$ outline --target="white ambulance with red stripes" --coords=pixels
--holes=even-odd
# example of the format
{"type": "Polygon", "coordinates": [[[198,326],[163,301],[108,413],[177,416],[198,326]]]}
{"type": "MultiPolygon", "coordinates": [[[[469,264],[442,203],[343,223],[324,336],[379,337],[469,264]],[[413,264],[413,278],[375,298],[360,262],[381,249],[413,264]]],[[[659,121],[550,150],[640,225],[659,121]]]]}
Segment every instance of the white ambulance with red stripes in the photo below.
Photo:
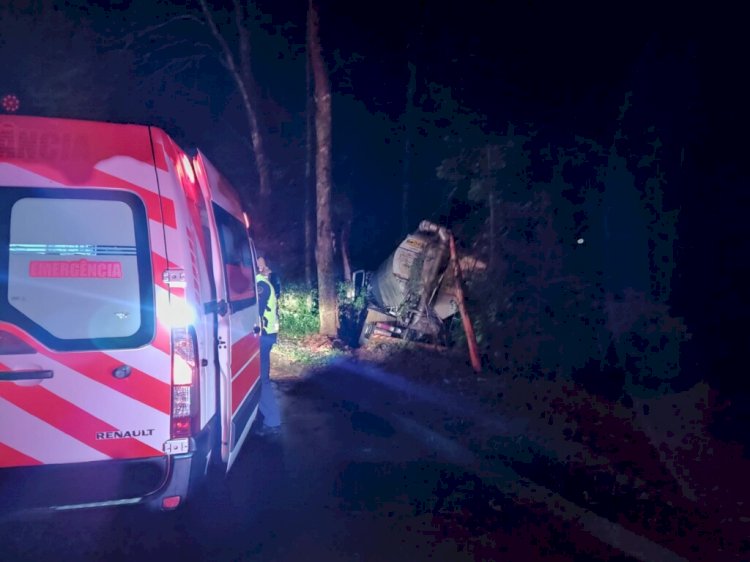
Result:
{"type": "Polygon", "coordinates": [[[155,127],[72,120],[0,115],[0,510],[16,513],[25,509],[61,510],[121,504],[143,504],[165,510],[177,507],[212,466],[226,472],[235,460],[257,412],[259,396],[259,321],[255,277],[256,265],[248,220],[237,193],[200,151],[191,158],[164,132],[155,127]]]}

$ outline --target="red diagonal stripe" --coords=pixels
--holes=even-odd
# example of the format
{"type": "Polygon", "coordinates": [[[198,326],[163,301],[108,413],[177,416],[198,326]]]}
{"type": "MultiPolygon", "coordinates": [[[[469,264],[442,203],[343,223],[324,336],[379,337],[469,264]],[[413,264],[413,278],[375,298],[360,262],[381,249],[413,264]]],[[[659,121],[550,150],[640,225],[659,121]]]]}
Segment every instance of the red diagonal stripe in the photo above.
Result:
{"type": "Polygon", "coordinates": [[[249,364],[237,377],[233,379],[231,384],[232,390],[232,413],[234,415],[247,394],[260,378],[259,363],[257,360],[249,364]]]}
{"type": "Polygon", "coordinates": [[[170,413],[170,385],[154,378],[133,367],[130,375],[124,379],[117,379],[112,376],[114,369],[120,366],[121,362],[105,354],[98,352],[81,352],[53,354],[44,349],[40,351],[46,355],[91,379],[101,383],[127,396],[165,413],[170,413]]]}
{"type": "Polygon", "coordinates": [[[174,201],[166,197],[161,197],[161,206],[159,199],[159,194],[110,174],[94,169],[89,183],[93,185],[104,184],[102,185],[117,187],[134,191],[143,199],[146,204],[148,216],[149,218],[158,222],[163,222],[167,227],[176,228],[176,218],[174,201]]]}
{"type": "Polygon", "coordinates": [[[23,466],[40,465],[44,463],[20,452],[0,442],[0,468],[9,467],[23,466]]]}
{"type": "Polygon", "coordinates": [[[236,413],[239,407],[257,379],[260,377],[254,376],[250,373],[249,374],[250,368],[246,369],[247,373],[242,374],[233,380],[231,384],[232,388],[232,416],[236,413]]]}
{"type": "MultiPolygon", "coordinates": [[[[76,405],[65,400],[41,386],[23,387],[14,384],[0,385],[0,395],[35,417],[45,422],[85,444],[112,458],[136,458],[160,456],[162,452],[134,438],[129,438],[106,440],[96,440],[96,432],[124,430],[129,428],[116,428],[90,414],[76,405]]],[[[158,429],[134,427],[132,429],[158,429]]],[[[134,415],[134,424],[138,418],[134,415]]]]}
{"type": "MultiPolygon", "coordinates": [[[[154,144],[154,150],[155,164],[157,168],[164,171],[168,170],[166,159],[164,152],[164,148],[161,142],[157,141],[154,144]]],[[[153,127],[151,130],[154,131],[153,127]]]]}
{"type": "Polygon", "coordinates": [[[183,268],[155,252],[151,252],[154,277],[154,282],[160,287],[174,295],[184,297],[184,288],[171,286],[167,285],[164,281],[163,276],[164,271],[168,269],[183,269],[183,268]]]}
{"type": "MultiPolygon", "coordinates": [[[[253,333],[250,333],[231,344],[231,372],[235,373],[241,368],[254,356],[259,352],[260,344],[259,337],[253,333]]],[[[257,356],[254,362],[259,362],[257,356]]]]}
{"type": "Polygon", "coordinates": [[[171,333],[169,327],[157,320],[155,339],[152,342],[152,346],[167,354],[171,354],[171,333]]]}
{"type": "Polygon", "coordinates": [[[98,170],[92,170],[86,181],[72,184],[70,178],[60,170],[44,164],[34,164],[25,165],[28,170],[34,173],[67,187],[80,187],[85,186],[126,189],[139,195],[145,204],[148,218],[173,228],[177,227],[174,202],[168,198],[163,198],[160,203],[159,194],[155,192],[125,180],[98,170]]]}
{"type": "Polygon", "coordinates": [[[42,346],[22,330],[12,324],[0,322],[0,328],[18,337],[46,356],[72,369],[89,378],[107,386],[114,390],[165,413],[171,413],[171,385],[160,381],[133,367],[130,376],[124,379],[117,379],[112,376],[113,369],[122,365],[120,361],[104,353],[95,351],[75,352],[54,352],[42,346]]]}

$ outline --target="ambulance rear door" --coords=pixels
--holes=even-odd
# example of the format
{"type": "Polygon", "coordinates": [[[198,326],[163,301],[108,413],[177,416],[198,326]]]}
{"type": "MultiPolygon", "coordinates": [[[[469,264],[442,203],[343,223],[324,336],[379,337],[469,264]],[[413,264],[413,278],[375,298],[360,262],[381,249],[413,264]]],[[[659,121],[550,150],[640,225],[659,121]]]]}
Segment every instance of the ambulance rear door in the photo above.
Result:
{"type": "Polygon", "coordinates": [[[257,413],[260,396],[260,330],[255,275],[255,266],[248,232],[239,198],[232,187],[200,151],[192,162],[208,207],[214,260],[213,271],[216,288],[216,300],[212,305],[217,315],[217,352],[220,389],[219,410],[222,421],[222,459],[230,469],[257,413]]]}
{"type": "Polygon", "coordinates": [[[155,164],[147,127],[0,115],[0,224],[0,382],[0,498],[7,492],[24,503],[42,505],[110,501],[144,496],[161,487],[169,464],[162,445],[170,439],[170,366],[168,341],[158,335],[154,264],[164,253],[164,216],[155,178],[155,164]],[[79,481],[86,486],[67,485],[79,481]]]}

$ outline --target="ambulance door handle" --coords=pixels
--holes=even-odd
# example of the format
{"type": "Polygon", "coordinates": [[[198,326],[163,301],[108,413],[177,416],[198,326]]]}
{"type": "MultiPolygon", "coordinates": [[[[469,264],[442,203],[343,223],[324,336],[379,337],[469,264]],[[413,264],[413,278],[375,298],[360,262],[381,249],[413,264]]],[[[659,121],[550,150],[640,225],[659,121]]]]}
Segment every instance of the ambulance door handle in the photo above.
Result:
{"type": "Polygon", "coordinates": [[[223,300],[222,300],[217,303],[217,313],[222,317],[226,315],[229,309],[229,307],[227,301],[223,300]]]}
{"type": "Polygon", "coordinates": [[[255,325],[253,329],[254,334],[258,335],[261,331],[261,330],[260,326],[256,325],[255,325]]]}
{"type": "Polygon", "coordinates": [[[53,378],[54,374],[52,370],[20,370],[18,371],[0,371],[0,381],[38,380],[53,378]]]}
{"type": "Polygon", "coordinates": [[[229,306],[226,300],[222,300],[220,301],[212,301],[204,304],[204,310],[206,314],[216,313],[221,316],[226,315],[229,309],[229,306]]]}

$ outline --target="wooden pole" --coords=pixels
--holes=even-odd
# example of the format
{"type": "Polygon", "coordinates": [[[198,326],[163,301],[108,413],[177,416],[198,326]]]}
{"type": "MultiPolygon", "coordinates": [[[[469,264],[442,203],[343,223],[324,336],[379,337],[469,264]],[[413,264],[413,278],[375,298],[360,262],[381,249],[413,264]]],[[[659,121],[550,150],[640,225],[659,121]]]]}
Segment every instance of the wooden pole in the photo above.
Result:
{"type": "Polygon", "coordinates": [[[464,330],[466,334],[470,358],[473,369],[477,373],[481,372],[481,363],[478,348],[474,331],[468,312],[465,305],[463,289],[463,282],[455,245],[455,241],[452,233],[449,234],[450,258],[453,269],[455,281],[456,296],[464,330]]]}

